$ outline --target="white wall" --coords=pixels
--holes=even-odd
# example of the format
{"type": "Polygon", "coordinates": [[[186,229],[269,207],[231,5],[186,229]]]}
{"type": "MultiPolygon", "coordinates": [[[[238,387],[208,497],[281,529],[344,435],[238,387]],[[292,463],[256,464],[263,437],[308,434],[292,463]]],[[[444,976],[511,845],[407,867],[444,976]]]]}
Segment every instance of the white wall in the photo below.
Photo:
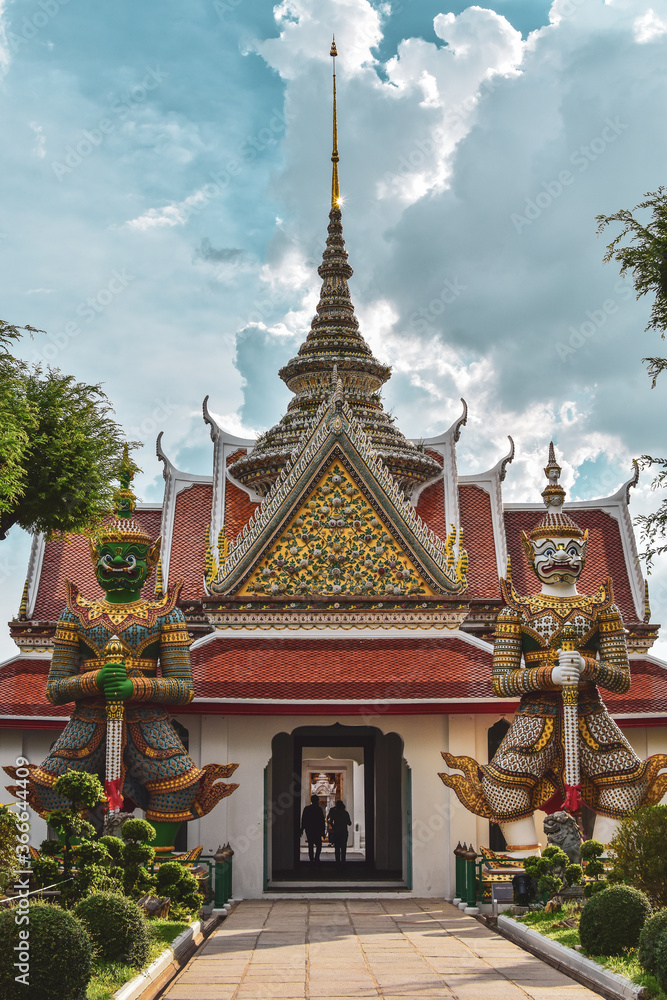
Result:
{"type": "Polygon", "coordinates": [[[445,895],[449,887],[449,793],[438,777],[441,763],[440,751],[447,748],[447,718],[440,716],[417,716],[382,715],[373,717],[271,716],[202,716],[202,752],[201,763],[239,761],[241,765],[234,776],[240,787],[211,813],[200,821],[200,834],[205,854],[215,851],[222,837],[229,839],[234,850],[234,895],[245,898],[257,898],[263,891],[264,814],[264,770],[271,756],[271,742],[274,735],[304,726],[328,726],[336,722],[350,726],[374,725],[384,733],[397,732],[404,740],[404,756],[412,771],[413,842],[413,890],[416,895],[445,895]]]}
{"type": "MultiPolygon", "coordinates": [[[[453,894],[454,879],[453,850],[459,840],[479,846],[488,844],[488,822],[468,812],[439,779],[438,772],[446,769],[440,751],[469,755],[481,763],[487,761],[487,732],[501,714],[472,714],[434,715],[385,715],[336,717],[316,716],[252,716],[184,715],[175,717],[189,730],[190,752],[196,764],[240,762],[231,781],[239,782],[239,788],[208,815],[188,825],[188,847],[202,844],[205,854],[213,854],[219,845],[230,841],[234,851],[234,895],[253,899],[263,894],[264,810],[264,770],[271,756],[272,736],[304,726],[328,726],[336,722],[350,726],[374,725],[384,733],[397,732],[404,740],[404,756],[412,772],[412,815],[413,891],[415,895],[449,897],[453,894]]],[[[0,765],[13,764],[20,755],[35,763],[42,762],[58,734],[50,730],[0,729],[0,765]]],[[[625,729],[625,735],[641,757],[667,751],[667,727],[651,726],[625,729]]],[[[37,846],[46,835],[46,823],[32,813],[31,843],[37,846]]],[[[11,801],[8,792],[0,800],[11,801]]],[[[537,816],[539,831],[542,817],[537,816]]]]}
{"type": "MultiPolygon", "coordinates": [[[[59,731],[51,730],[42,730],[0,729],[0,766],[15,766],[17,758],[22,757],[32,764],[39,764],[48,754],[51,746],[59,736],[59,731]]],[[[30,845],[37,847],[47,836],[47,824],[34,810],[30,810],[30,845]]],[[[0,801],[6,804],[17,802],[6,790],[0,797],[0,801]]],[[[15,783],[2,771],[3,787],[15,783]]]]}

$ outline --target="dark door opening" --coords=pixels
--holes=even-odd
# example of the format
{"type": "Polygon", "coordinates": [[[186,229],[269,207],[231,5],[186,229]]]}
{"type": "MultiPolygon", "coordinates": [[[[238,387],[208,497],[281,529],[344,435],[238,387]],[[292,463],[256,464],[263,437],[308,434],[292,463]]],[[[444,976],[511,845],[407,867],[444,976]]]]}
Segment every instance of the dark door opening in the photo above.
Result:
{"type": "MultiPolygon", "coordinates": [[[[487,736],[488,746],[488,760],[491,761],[511,725],[504,717],[489,728],[487,736]]],[[[490,821],[489,826],[489,845],[490,849],[496,852],[503,852],[506,848],[506,841],[504,837],[500,826],[496,823],[490,821]]]]}
{"type": "Polygon", "coordinates": [[[346,886],[358,883],[406,885],[408,876],[409,834],[407,827],[409,783],[406,778],[407,768],[403,759],[403,741],[397,733],[384,734],[374,727],[336,725],[299,728],[290,733],[279,733],[273,740],[267,794],[267,888],[286,884],[346,886]],[[337,798],[342,798],[351,820],[345,861],[336,861],[333,840],[324,840],[319,860],[309,861],[305,838],[299,835],[303,806],[309,803],[312,793],[328,811],[337,798]]]}

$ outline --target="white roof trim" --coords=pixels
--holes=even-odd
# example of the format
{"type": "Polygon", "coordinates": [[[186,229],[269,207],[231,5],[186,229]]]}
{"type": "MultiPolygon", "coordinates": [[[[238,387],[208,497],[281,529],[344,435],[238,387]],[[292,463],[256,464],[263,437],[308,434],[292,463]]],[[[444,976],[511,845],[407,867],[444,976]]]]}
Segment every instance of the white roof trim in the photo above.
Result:
{"type": "Polygon", "coordinates": [[[26,614],[26,619],[31,620],[36,603],[44,557],[46,541],[46,537],[44,533],[37,533],[33,537],[27,573],[28,595],[26,614]]]}
{"type": "Polygon", "coordinates": [[[504,577],[507,571],[508,557],[508,548],[503,514],[502,483],[505,479],[507,466],[514,460],[515,448],[513,438],[509,435],[510,449],[508,453],[498,461],[494,467],[486,472],[459,478],[459,484],[475,485],[484,490],[489,494],[491,501],[491,510],[498,578],[504,577]]]}
{"type": "Polygon", "coordinates": [[[310,628],[301,630],[280,628],[244,629],[220,628],[197,639],[191,645],[191,650],[195,650],[224,639],[247,639],[268,638],[321,640],[326,639],[347,640],[397,639],[432,638],[457,639],[475,648],[482,650],[491,657],[493,650],[492,644],[477,636],[443,626],[442,628],[370,628],[365,629],[351,628],[310,628]]]}
{"type": "Polygon", "coordinates": [[[165,488],[162,509],[162,520],[161,531],[162,537],[161,558],[163,582],[166,590],[169,584],[169,572],[175,514],[176,499],[179,493],[189,488],[196,483],[212,483],[212,477],[195,475],[177,470],[164,451],[162,445],[163,432],[161,430],[156,440],[156,456],[163,464],[163,477],[165,481],[165,488]]]}

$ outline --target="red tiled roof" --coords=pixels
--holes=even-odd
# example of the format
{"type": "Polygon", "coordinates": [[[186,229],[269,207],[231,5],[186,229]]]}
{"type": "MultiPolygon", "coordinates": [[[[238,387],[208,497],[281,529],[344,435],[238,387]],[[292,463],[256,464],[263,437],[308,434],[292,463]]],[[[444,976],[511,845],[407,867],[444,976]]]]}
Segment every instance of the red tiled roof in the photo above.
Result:
{"type": "Polygon", "coordinates": [[[447,533],[447,527],[444,504],[444,488],[442,478],[422,491],[419,496],[416,508],[416,512],[426,525],[430,528],[442,539],[446,539],[447,533]]]}
{"type": "Polygon", "coordinates": [[[473,599],[496,599],[500,597],[498,574],[491,508],[491,498],[487,491],[473,484],[464,484],[459,487],[459,498],[463,545],[468,554],[468,588],[464,596],[473,599]]]}
{"type": "Polygon", "coordinates": [[[630,715],[648,713],[654,714],[658,713],[663,714],[667,713],[667,670],[664,666],[649,659],[639,659],[631,658],[630,665],[632,681],[630,691],[623,695],[601,690],[603,700],[612,714],[625,714],[630,715]]]}
{"type": "Polygon", "coordinates": [[[50,659],[42,658],[19,658],[0,669],[0,716],[30,716],[69,717],[71,710],[71,705],[54,706],[46,700],[45,690],[50,663],[50,659]]]}
{"type": "MultiPolygon", "coordinates": [[[[580,593],[593,593],[611,575],[615,599],[626,623],[637,621],[637,615],[632,597],[618,520],[603,511],[583,508],[569,511],[576,523],[589,533],[586,565],[578,584],[580,593]]],[[[513,584],[520,594],[538,593],[540,587],[539,581],[528,565],[521,543],[520,534],[522,529],[528,533],[543,516],[543,510],[527,510],[513,509],[505,512],[505,519],[508,548],[511,558],[513,584]]]]}
{"type": "Polygon", "coordinates": [[[200,599],[203,595],[203,579],[205,571],[206,530],[210,526],[212,498],[212,483],[196,483],[179,492],[176,499],[172,541],[169,569],[169,583],[174,584],[183,578],[184,584],[181,596],[182,600],[200,599]]]}
{"type": "MultiPolygon", "coordinates": [[[[488,652],[453,636],[448,638],[397,638],[365,640],[341,639],[248,639],[220,638],[192,651],[196,698],[201,699],[266,699],[268,708],[273,700],[327,700],[337,707],[352,699],[370,703],[388,698],[404,702],[408,711],[410,703],[422,700],[487,699],[501,710],[512,710],[510,704],[493,699],[490,682],[491,647],[488,652]]],[[[54,706],[46,701],[45,690],[50,660],[43,658],[18,657],[0,670],[0,716],[67,718],[72,706],[54,706]]],[[[622,695],[601,691],[603,698],[613,716],[667,715],[667,669],[657,661],[633,658],[631,662],[632,682],[630,692],[622,695]]],[[[468,702],[465,710],[476,712],[475,702],[468,702]]],[[[455,706],[443,706],[435,711],[447,712],[455,706]]],[[[205,705],[190,710],[206,711],[205,705]]]]}
{"type": "MultiPolygon", "coordinates": [[[[87,598],[102,598],[103,593],[96,580],[90,555],[88,540],[83,535],[73,535],[68,539],[56,538],[46,543],[44,557],[35,606],[32,618],[37,621],[57,621],[66,604],[65,591],[65,579],[71,580],[87,598]]],[[[161,510],[136,509],[135,520],[154,540],[160,534],[161,510]]],[[[143,595],[149,598],[153,595],[155,580],[154,574],[149,578],[143,595]]]]}
{"type": "Polygon", "coordinates": [[[379,699],[491,698],[491,646],[487,652],[456,637],[440,638],[406,637],[367,639],[314,639],[268,638],[259,637],[250,639],[222,638],[192,650],[192,663],[197,698],[255,698],[301,700],[306,699],[362,699],[371,701],[379,699]]]}
{"type": "Polygon", "coordinates": [[[225,486],[225,529],[228,542],[234,541],[243,528],[247,524],[258,505],[250,500],[246,492],[227,479],[225,486]]]}

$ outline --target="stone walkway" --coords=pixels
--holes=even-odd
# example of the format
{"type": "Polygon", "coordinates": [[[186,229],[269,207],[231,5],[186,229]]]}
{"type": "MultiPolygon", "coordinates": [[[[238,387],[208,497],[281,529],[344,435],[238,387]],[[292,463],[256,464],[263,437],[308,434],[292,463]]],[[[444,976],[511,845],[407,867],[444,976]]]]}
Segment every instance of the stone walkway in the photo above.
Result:
{"type": "Polygon", "coordinates": [[[454,997],[461,1000],[595,1000],[598,996],[446,903],[431,899],[374,899],[349,901],[335,899],[310,901],[242,901],[163,994],[165,1000],[288,1000],[356,1000],[454,997]]]}

